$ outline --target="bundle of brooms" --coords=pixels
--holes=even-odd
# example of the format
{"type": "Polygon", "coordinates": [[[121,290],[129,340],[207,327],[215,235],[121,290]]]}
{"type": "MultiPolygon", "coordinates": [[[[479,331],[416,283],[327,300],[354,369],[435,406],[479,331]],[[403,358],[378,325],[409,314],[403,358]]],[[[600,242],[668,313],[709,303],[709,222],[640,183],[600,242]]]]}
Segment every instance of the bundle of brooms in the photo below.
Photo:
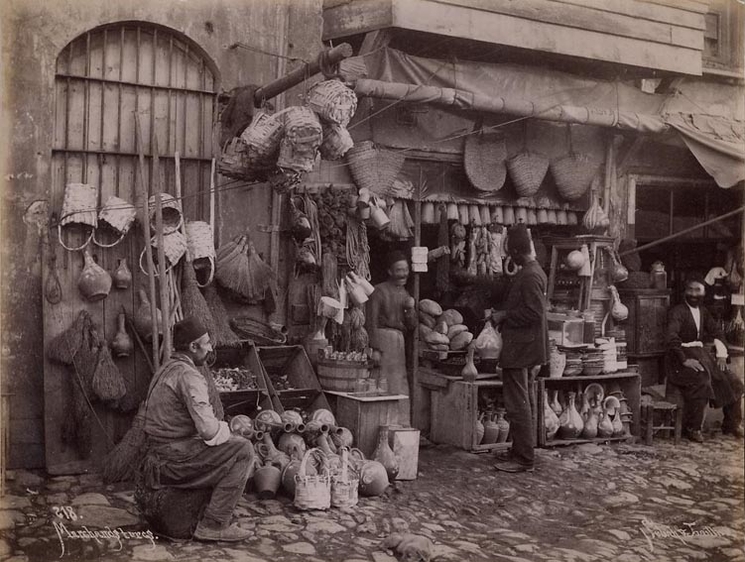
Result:
{"type": "Polygon", "coordinates": [[[245,235],[232,240],[220,248],[217,254],[215,277],[220,285],[233,293],[239,300],[243,300],[250,304],[256,304],[272,298],[276,273],[260,257],[251,240],[245,235]]]}

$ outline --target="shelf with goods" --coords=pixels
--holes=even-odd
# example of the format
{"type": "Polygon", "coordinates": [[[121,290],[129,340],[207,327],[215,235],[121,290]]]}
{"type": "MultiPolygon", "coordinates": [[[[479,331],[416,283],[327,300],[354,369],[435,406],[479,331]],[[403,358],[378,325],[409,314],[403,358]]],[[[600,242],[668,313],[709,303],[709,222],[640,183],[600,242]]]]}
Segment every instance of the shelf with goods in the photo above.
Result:
{"type": "Polygon", "coordinates": [[[281,414],[286,410],[295,409],[308,412],[319,409],[329,409],[329,404],[319,383],[314,370],[303,347],[298,345],[263,347],[251,345],[248,350],[247,364],[252,371],[261,374],[270,399],[270,408],[281,414]]]}
{"type": "Polygon", "coordinates": [[[630,438],[639,436],[641,431],[640,417],[641,413],[641,377],[636,371],[625,371],[594,376],[567,376],[555,378],[537,378],[535,392],[537,399],[537,446],[542,447],[547,447],[594,442],[626,441],[630,438]],[[546,440],[544,409],[546,405],[546,392],[556,390],[563,393],[576,392],[580,397],[590,383],[596,383],[602,386],[606,396],[618,391],[622,392],[632,416],[629,430],[631,434],[618,437],[598,437],[590,439],[556,439],[546,440]]]}
{"type": "MultiPolygon", "coordinates": [[[[465,381],[459,376],[446,375],[434,369],[420,366],[418,370],[418,381],[421,387],[429,391],[431,401],[430,440],[435,443],[450,444],[475,453],[499,450],[508,450],[511,446],[510,442],[479,444],[476,427],[480,412],[486,409],[493,410],[497,404],[503,404],[502,389],[503,384],[496,374],[480,373],[475,381],[465,381]]],[[[536,405],[535,385],[530,386],[531,404],[536,405]]],[[[534,407],[534,424],[536,422],[534,407]]]]}
{"type": "Polygon", "coordinates": [[[242,345],[237,347],[215,349],[216,358],[215,363],[210,367],[210,371],[219,391],[221,402],[226,415],[231,416],[242,414],[253,417],[258,411],[271,407],[269,393],[264,380],[259,371],[253,368],[249,360],[249,345],[242,345]]]}

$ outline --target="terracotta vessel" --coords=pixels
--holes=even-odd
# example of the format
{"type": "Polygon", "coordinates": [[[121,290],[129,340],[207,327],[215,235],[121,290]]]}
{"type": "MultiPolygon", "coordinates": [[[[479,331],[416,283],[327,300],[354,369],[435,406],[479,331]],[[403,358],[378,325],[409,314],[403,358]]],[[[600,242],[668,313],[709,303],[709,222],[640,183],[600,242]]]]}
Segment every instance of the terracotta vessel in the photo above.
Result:
{"type": "Polygon", "coordinates": [[[551,407],[548,398],[548,392],[544,389],[544,429],[546,432],[546,439],[550,440],[554,438],[560,426],[559,419],[551,407]]]}
{"type": "Polygon", "coordinates": [[[498,427],[499,435],[498,433],[497,443],[505,443],[508,437],[510,428],[510,424],[505,418],[505,413],[506,413],[504,409],[498,409],[496,413],[497,419],[496,424],[498,427]]]}
{"type": "Polygon", "coordinates": [[[560,422],[559,437],[563,439],[575,439],[579,437],[583,430],[584,424],[580,415],[575,406],[576,393],[572,392],[569,392],[568,397],[568,404],[560,417],[560,422]]]}
{"type": "Polygon", "coordinates": [[[356,470],[360,474],[359,491],[360,494],[368,497],[381,495],[389,485],[390,483],[386,469],[380,462],[373,460],[367,460],[359,449],[352,449],[350,452],[350,458],[356,470]]]}
{"type": "Polygon", "coordinates": [[[348,428],[344,427],[338,427],[337,430],[339,431],[330,434],[331,441],[337,449],[344,447],[351,448],[353,445],[354,437],[352,433],[348,428]]]}
{"type": "Polygon", "coordinates": [[[111,348],[115,357],[126,357],[130,355],[133,349],[133,343],[125,328],[125,322],[126,316],[124,312],[118,314],[118,329],[111,343],[111,348]]]}
{"type": "Polygon", "coordinates": [[[559,401],[558,396],[558,390],[553,390],[552,395],[552,400],[550,404],[552,410],[553,410],[557,417],[561,416],[563,409],[559,401]]]}
{"type": "Polygon", "coordinates": [[[484,435],[482,441],[483,444],[491,444],[496,443],[499,437],[499,428],[496,422],[493,418],[493,413],[487,413],[484,424],[484,435]]]}
{"type": "Polygon", "coordinates": [[[598,429],[600,408],[590,408],[582,432],[581,437],[585,439],[593,439],[598,436],[598,429]]]}
{"type": "Polygon", "coordinates": [[[278,449],[288,455],[290,455],[296,450],[300,452],[301,458],[305,453],[307,448],[304,439],[299,435],[295,433],[287,433],[285,432],[280,435],[277,445],[278,449]]]}
{"type": "Polygon", "coordinates": [[[476,380],[478,373],[474,363],[474,345],[472,344],[468,346],[466,362],[462,370],[461,371],[461,375],[465,381],[471,382],[476,380]]]}
{"type": "Polygon", "coordinates": [[[148,341],[152,339],[154,328],[160,333],[162,325],[162,317],[160,309],[156,309],[156,322],[157,328],[155,328],[151,310],[151,304],[144,289],[140,289],[138,292],[140,303],[134,315],[134,326],[138,333],[143,339],[148,341]]]}
{"type": "Polygon", "coordinates": [[[257,467],[253,476],[254,486],[260,499],[273,499],[280,486],[282,478],[282,471],[279,467],[272,464],[266,464],[262,466],[257,467]]]}
{"type": "Polygon", "coordinates": [[[380,428],[378,443],[375,451],[373,455],[373,459],[381,463],[384,467],[388,476],[389,481],[394,481],[399,471],[399,466],[394,453],[389,444],[389,432],[387,428],[380,428]]]}
{"type": "Polygon", "coordinates": [[[112,284],[112,279],[108,272],[107,272],[95,262],[87,248],[84,253],[84,266],[78,280],[78,288],[83,297],[90,302],[95,302],[106,298],[110,291],[112,284]]]}
{"type": "Polygon", "coordinates": [[[483,418],[483,413],[476,419],[475,426],[475,437],[476,437],[475,441],[476,445],[481,444],[484,436],[485,430],[484,425],[482,420],[483,418]]]}
{"type": "Polygon", "coordinates": [[[132,280],[132,274],[128,267],[126,258],[120,258],[118,264],[117,268],[112,275],[113,286],[117,289],[127,289],[131,286],[132,280]]]}
{"type": "Polygon", "coordinates": [[[608,411],[601,411],[597,414],[599,415],[599,420],[597,430],[597,436],[603,438],[611,437],[613,434],[613,424],[607,412],[608,411]]]}
{"type": "Polygon", "coordinates": [[[277,449],[273,442],[269,433],[264,433],[263,438],[263,442],[258,446],[261,456],[264,458],[265,462],[269,462],[278,466],[283,469],[290,461],[289,455],[277,449]]]}

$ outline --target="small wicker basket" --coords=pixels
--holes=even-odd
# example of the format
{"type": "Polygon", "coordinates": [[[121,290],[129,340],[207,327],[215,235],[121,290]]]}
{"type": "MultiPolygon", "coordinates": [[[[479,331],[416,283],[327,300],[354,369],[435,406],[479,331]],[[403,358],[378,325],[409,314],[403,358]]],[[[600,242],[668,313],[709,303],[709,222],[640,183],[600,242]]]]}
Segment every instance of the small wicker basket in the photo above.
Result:
{"type": "Polygon", "coordinates": [[[106,202],[99,213],[98,222],[99,227],[105,225],[115,232],[120,237],[113,243],[109,244],[105,244],[96,239],[96,228],[93,235],[93,242],[100,247],[112,247],[119,243],[125,236],[128,232],[136,217],[136,207],[125,200],[115,196],[111,196],[106,202]]]}
{"type": "MultiPolygon", "coordinates": [[[[185,236],[178,231],[175,231],[163,237],[163,248],[165,257],[167,262],[166,271],[170,271],[174,267],[187,251],[187,241],[185,236]]],[[[140,268],[143,273],[148,274],[144,266],[143,259],[146,253],[146,248],[143,248],[140,255],[139,262],[140,268]]],[[[151,240],[151,245],[154,249],[157,248],[157,240],[154,236],[151,240]]],[[[157,267],[154,275],[158,276],[157,267]]],[[[154,251],[153,255],[154,259],[156,255],[154,251]]]]}
{"type": "Polygon", "coordinates": [[[296,488],[294,502],[295,507],[301,510],[327,510],[331,505],[331,481],[326,457],[319,448],[311,448],[304,455],[295,478],[296,488]],[[318,474],[310,475],[305,471],[310,457],[319,463],[318,474]]]}
{"type": "Polygon", "coordinates": [[[221,151],[220,157],[217,162],[217,169],[220,174],[235,179],[245,179],[249,168],[248,152],[248,148],[241,137],[235,137],[227,142],[221,151]]]}
{"type": "Polygon", "coordinates": [[[198,287],[204,287],[210,284],[213,280],[215,269],[215,254],[213,229],[209,223],[202,221],[187,221],[185,226],[187,241],[187,250],[190,261],[194,262],[195,269],[201,270],[204,268],[209,268],[209,275],[206,282],[202,284],[197,280],[198,287]]]}
{"type": "Polygon", "coordinates": [[[341,469],[338,474],[331,476],[331,484],[330,501],[332,507],[343,508],[347,508],[356,506],[358,501],[359,477],[354,469],[350,465],[349,450],[346,446],[341,449],[341,469]]]}
{"type": "Polygon", "coordinates": [[[332,161],[341,159],[354,145],[352,138],[347,129],[343,126],[335,124],[323,125],[323,141],[320,147],[320,152],[323,159],[332,161]]]}
{"type": "Polygon", "coordinates": [[[63,203],[58,224],[58,238],[63,248],[72,251],[79,250],[85,247],[91,240],[98,223],[97,207],[98,189],[91,184],[75,183],[68,183],[65,188],[63,203]],[[88,231],[86,241],[78,247],[69,247],[62,241],[62,227],[76,225],[83,226],[88,231]]]}
{"type": "Polygon", "coordinates": [[[566,201],[573,201],[582,197],[587,191],[596,172],[597,167],[586,154],[569,153],[565,156],[551,162],[550,167],[559,193],[566,201]]]}
{"type": "Polygon", "coordinates": [[[505,159],[507,154],[505,140],[503,134],[488,134],[480,132],[466,137],[464,152],[464,165],[466,173],[471,183],[477,190],[485,192],[495,192],[501,189],[506,179],[505,159]]]}
{"type": "Polygon", "coordinates": [[[252,162],[259,161],[273,160],[273,158],[276,153],[285,130],[285,124],[283,116],[290,108],[274,114],[270,114],[261,110],[254,115],[253,119],[243,132],[241,136],[248,149],[249,158],[252,162]]]}
{"type": "Polygon", "coordinates": [[[320,82],[314,85],[309,91],[307,100],[309,107],[327,122],[332,123],[346,127],[356,111],[357,105],[357,98],[354,92],[338,80],[332,79],[320,82]]]}
{"type": "MultiPolygon", "coordinates": [[[[177,232],[180,228],[183,221],[183,215],[181,206],[181,202],[172,195],[168,193],[160,193],[163,228],[163,234],[168,235],[177,232]]],[[[151,228],[155,229],[156,213],[155,196],[150,196],[148,205],[151,228]]]]}
{"type": "Polygon", "coordinates": [[[506,164],[517,193],[519,197],[531,197],[537,193],[548,170],[549,160],[543,155],[527,151],[523,151],[509,159],[506,164]]]}
{"type": "Polygon", "coordinates": [[[378,148],[370,141],[364,141],[356,144],[347,152],[346,157],[353,177],[359,189],[365,188],[374,193],[385,193],[391,186],[403,167],[406,158],[401,153],[378,148]]]}

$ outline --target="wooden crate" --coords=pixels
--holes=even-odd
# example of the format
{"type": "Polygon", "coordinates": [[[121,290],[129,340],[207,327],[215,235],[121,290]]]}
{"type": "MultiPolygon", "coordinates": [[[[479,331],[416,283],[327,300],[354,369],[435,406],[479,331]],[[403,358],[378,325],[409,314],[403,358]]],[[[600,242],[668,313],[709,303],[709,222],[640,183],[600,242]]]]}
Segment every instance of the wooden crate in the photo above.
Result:
{"type": "MultiPolygon", "coordinates": [[[[475,425],[478,414],[479,395],[485,393],[502,394],[502,381],[492,379],[467,382],[460,380],[450,381],[432,392],[431,425],[430,440],[436,443],[442,443],[454,445],[473,452],[482,452],[496,450],[507,449],[511,447],[511,443],[480,444],[476,442],[476,437],[475,425]]],[[[531,389],[531,403],[536,404],[534,385],[531,389]]],[[[533,409],[534,424],[536,422],[535,409],[533,409]]]]}
{"type": "Polygon", "coordinates": [[[272,407],[264,377],[260,371],[251,366],[248,356],[250,348],[247,344],[239,347],[216,349],[216,360],[212,368],[217,369],[224,367],[246,367],[256,374],[257,389],[220,392],[220,397],[226,416],[234,416],[242,413],[254,418],[258,410],[272,407]]]}
{"type": "MultiPolygon", "coordinates": [[[[544,429],[545,419],[543,414],[545,405],[545,390],[560,390],[564,392],[575,391],[579,397],[589,383],[600,383],[604,388],[606,395],[611,387],[616,386],[622,390],[627,401],[628,406],[633,415],[630,429],[632,436],[640,436],[641,377],[638,373],[630,372],[620,372],[591,377],[583,376],[538,379],[537,398],[538,429],[537,443],[539,447],[549,447],[593,442],[626,441],[629,437],[602,438],[588,439],[557,439],[547,440],[544,429]]],[[[577,405],[578,411],[581,407],[581,402],[577,405]]]]}
{"type": "Polygon", "coordinates": [[[329,404],[317,379],[315,372],[305,351],[302,346],[283,346],[263,347],[253,346],[249,347],[247,358],[249,368],[262,375],[268,393],[271,400],[271,408],[279,413],[292,409],[311,411],[321,408],[330,409],[329,404]],[[293,390],[276,390],[275,385],[285,375],[293,390]]]}

